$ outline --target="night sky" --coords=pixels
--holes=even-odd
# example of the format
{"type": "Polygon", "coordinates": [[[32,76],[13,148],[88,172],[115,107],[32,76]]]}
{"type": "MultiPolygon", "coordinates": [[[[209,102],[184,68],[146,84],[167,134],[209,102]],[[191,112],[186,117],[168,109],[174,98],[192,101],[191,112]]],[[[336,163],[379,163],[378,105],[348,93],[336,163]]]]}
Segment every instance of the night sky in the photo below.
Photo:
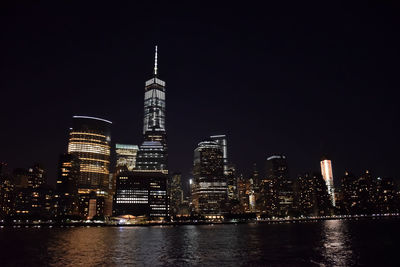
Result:
{"type": "Polygon", "coordinates": [[[112,142],[138,144],[142,142],[144,84],[152,76],[154,45],[159,45],[159,76],[167,83],[167,125],[170,171],[182,171],[186,179],[190,174],[193,162],[193,151],[199,142],[214,134],[227,134],[229,159],[242,172],[248,175],[253,162],[258,163],[260,171],[264,174],[266,157],[276,153],[287,155],[291,177],[301,172],[319,169],[319,159],[326,153],[332,160],[335,179],[339,178],[347,169],[357,174],[367,168],[378,176],[400,177],[398,168],[399,134],[399,110],[398,101],[400,59],[399,6],[392,1],[382,1],[378,4],[365,3],[340,4],[336,1],[307,5],[301,1],[259,6],[246,2],[246,6],[229,4],[176,4],[170,2],[141,4],[117,4],[111,1],[104,5],[96,2],[89,4],[4,4],[0,9],[1,130],[0,147],[0,161],[8,162],[10,170],[16,167],[28,167],[35,162],[41,162],[49,171],[49,181],[54,184],[59,154],[67,151],[68,130],[71,126],[73,114],[101,117],[112,121],[112,142]]]}

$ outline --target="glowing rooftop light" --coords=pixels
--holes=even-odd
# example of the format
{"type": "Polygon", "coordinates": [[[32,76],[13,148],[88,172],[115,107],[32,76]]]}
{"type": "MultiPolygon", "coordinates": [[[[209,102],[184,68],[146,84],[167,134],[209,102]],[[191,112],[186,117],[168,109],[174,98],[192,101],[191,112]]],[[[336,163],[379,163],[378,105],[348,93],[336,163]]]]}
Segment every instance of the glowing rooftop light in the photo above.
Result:
{"type": "Polygon", "coordinates": [[[73,116],[73,118],[77,118],[88,119],[92,119],[106,122],[112,124],[112,122],[107,120],[95,117],[85,116],[73,116]]]}

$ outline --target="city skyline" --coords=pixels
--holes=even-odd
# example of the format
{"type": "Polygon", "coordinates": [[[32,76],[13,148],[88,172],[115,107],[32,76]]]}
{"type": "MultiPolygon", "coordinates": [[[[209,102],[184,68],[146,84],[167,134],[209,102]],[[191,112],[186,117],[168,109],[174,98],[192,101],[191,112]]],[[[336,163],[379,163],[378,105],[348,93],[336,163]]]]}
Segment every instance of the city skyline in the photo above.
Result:
{"type": "Polygon", "coordinates": [[[0,51],[1,132],[0,145],[0,266],[348,266],[397,266],[400,212],[400,176],[397,166],[397,155],[400,148],[400,107],[397,96],[400,84],[397,79],[400,59],[399,4],[394,1],[240,2],[231,1],[197,2],[152,1],[140,2],[37,2],[3,1],[0,11],[0,51]]]}
{"type": "MultiPolygon", "coordinates": [[[[227,134],[230,161],[238,166],[239,170],[250,170],[253,162],[258,163],[260,173],[264,173],[263,162],[272,154],[285,154],[288,159],[290,175],[294,179],[301,171],[318,170],[321,155],[327,154],[333,163],[333,172],[336,178],[344,175],[345,169],[356,174],[368,169],[379,175],[398,178],[395,168],[395,157],[398,145],[396,141],[399,126],[393,122],[398,118],[398,108],[393,97],[395,81],[390,79],[391,58],[390,49],[399,40],[390,36],[381,44],[356,42],[361,48],[369,50],[368,55],[360,52],[346,61],[334,60],[333,56],[347,51],[340,47],[332,50],[313,51],[312,41],[318,41],[323,48],[333,48],[316,37],[300,38],[299,47],[280,48],[267,36],[256,38],[256,31],[250,31],[250,37],[259,44],[251,51],[252,46],[239,39],[233,30],[211,14],[218,27],[211,33],[202,32],[177,39],[175,30],[161,33],[165,26],[153,25],[157,30],[133,46],[134,39],[119,41],[111,50],[106,44],[111,40],[109,36],[94,34],[82,39],[85,48],[78,48],[73,44],[63,46],[63,40],[83,34],[84,30],[71,35],[58,23],[66,36],[56,35],[53,48],[70,53],[83,52],[91,45],[98,48],[87,58],[72,57],[69,64],[64,65],[66,58],[58,53],[55,59],[49,57],[55,50],[35,47],[49,39],[45,30],[40,30],[38,43],[31,48],[21,43],[13,35],[1,45],[13,54],[17,52],[12,43],[25,48],[13,63],[11,56],[6,56],[1,68],[8,77],[2,87],[6,97],[13,100],[2,105],[2,112],[5,116],[1,160],[9,163],[11,168],[31,166],[35,162],[43,163],[49,171],[49,182],[55,184],[58,156],[65,151],[68,128],[71,124],[71,116],[80,114],[108,119],[114,122],[112,143],[136,144],[141,145],[143,79],[147,78],[151,70],[153,46],[158,44],[160,49],[160,76],[169,82],[169,102],[167,126],[171,171],[181,171],[186,179],[192,167],[191,155],[198,142],[211,135],[227,134]],[[368,70],[352,61],[363,55],[383,71],[368,70]],[[231,38],[243,46],[221,43],[224,38],[231,38]],[[33,69],[36,58],[43,68],[33,69]],[[332,75],[316,71],[320,66],[327,72],[332,71],[332,75]],[[296,64],[305,65],[305,70],[292,67],[296,64]],[[285,70],[283,75],[277,73],[275,66],[285,70]],[[214,43],[204,41],[206,37],[214,37],[214,43]],[[296,53],[310,54],[310,58],[300,56],[296,53]],[[11,108],[15,103],[20,103],[21,108],[11,108]],[[376,76],[369,77],[370,71],[376,71],[376,76]],[[178,44],[179,39],[191,45],[178,44]],[[321,61],[315,59],[319,55],[323,56],[321,61]],[[324,66],[323,60],[330,62],[324,66]],[[89,66],[94,69],[84,71],[89,66]],[[307,78],[299,78],[303,73],[307,78]]],[[[317,34],[318,27],[303,19],[298,31],[317,34]]],[[[285,40],[277,31],[297,24],[292,20],[279,28],[267,28],[266,32],[285,40]]],[[[327,31],[333,34],[330,40],[340,43],[352,38],[337,32],[327,31]]],[[[199,22],[195,20],[179,30],[186,32],[190,26],[199,31],[199,22]]],[[[85,29],[99,29],[103,24],[95,19],[85,29]]],[[[28,31],[28,25],[18,24],[6,27],[28,31]]],[[[358,29],[363,27],[347,16],[345,21],[358,29]]],[[[373,37],[379,37],[379,32],[372,30],[373,37]]],[[[386,26],[376,22],[375,28],[386,26]]],[[[201,15],[191,10],[197,19],[201,15]]],[[[253,24],[242,25],[247,30],[253,24]]],[[[323,25],[330,26],[326,20],[322,20],[323,25]]],[[[237,12],[237,8],[231,7],[232,13],[237,12]]],[[[113,21],[113,25],[119,25],[119,21],[113,21]]],[[[379,10],[373,14],[379,17],[379,10]]],[[[110,35],[120,36],[118,32],[110,35]]]]}

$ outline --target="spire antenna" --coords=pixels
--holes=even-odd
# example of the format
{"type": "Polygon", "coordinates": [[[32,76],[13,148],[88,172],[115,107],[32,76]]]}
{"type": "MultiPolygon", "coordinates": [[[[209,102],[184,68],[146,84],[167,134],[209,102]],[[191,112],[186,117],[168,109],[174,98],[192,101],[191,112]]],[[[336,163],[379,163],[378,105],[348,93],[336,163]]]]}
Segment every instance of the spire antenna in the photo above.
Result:
{"type": "Polygon", "coordinates": [[[155,47],[155,55],[154,70],[154,75],[157,75],[157,69],[158,71],[157,66],[157,44],[155,47]]]}

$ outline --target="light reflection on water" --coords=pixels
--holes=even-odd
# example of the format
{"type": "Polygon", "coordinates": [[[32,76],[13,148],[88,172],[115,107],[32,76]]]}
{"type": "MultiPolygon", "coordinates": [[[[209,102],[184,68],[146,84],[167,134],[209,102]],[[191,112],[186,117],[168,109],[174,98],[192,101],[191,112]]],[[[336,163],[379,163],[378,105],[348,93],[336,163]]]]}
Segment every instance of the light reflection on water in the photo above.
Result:
{"type": "Polygon", "coordinates": [[[331,263],[335,266],[350,266],[355,264],[352,260],[352,254],[353,254],[351,246],[351,236],[348,230],[347,225],[344,221],[338,220],[328,220],[323,222],[322,241],[323,243],[322,254],[326,261],[331,263]]]}
{"type": "Polygon", "coordinates": [[[99,228],[95,227],[57,228],[48,229],[42,228],[0,229],[0,266],[7,266],[161,266],[257,266],[261,265],[274,266],[349,266],[359,265],[382,266],[396,262],[397,245],[395,241],[399,239],[398,220],[364,221],[365,222],[331,220],[315,223],[219,225],[151,227],[111,227],[99,228]]]}

